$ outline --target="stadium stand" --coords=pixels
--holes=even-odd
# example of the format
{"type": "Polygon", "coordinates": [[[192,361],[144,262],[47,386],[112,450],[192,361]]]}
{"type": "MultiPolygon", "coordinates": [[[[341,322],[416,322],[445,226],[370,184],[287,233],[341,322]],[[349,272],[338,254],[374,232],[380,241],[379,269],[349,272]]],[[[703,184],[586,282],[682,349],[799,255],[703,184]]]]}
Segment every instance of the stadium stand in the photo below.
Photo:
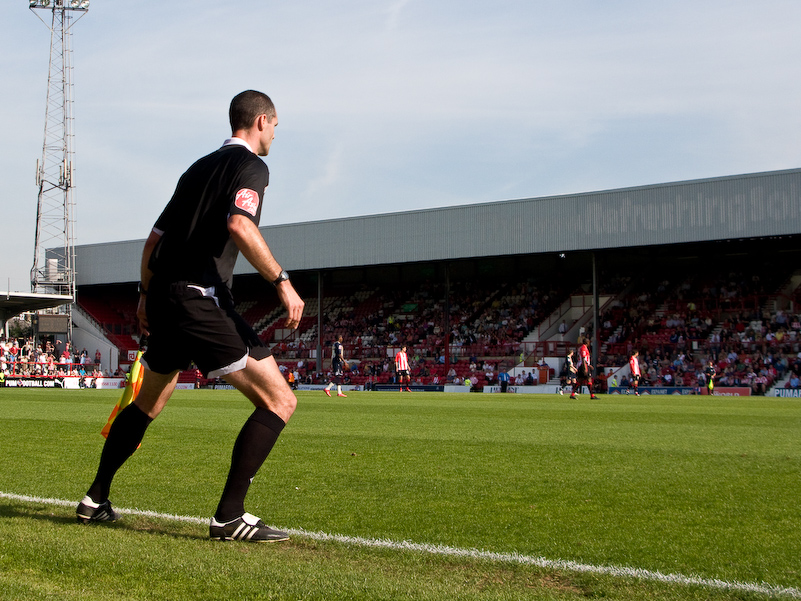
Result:
{"type": "MultiPolygon", "coordinates": [[[[236,280],[237,309],[271,347],[284,372],[297,371],[299,382],[320,383],[327,381],[329,342],[342,334],[351,369],[346,380],[356,386],[393,381],[392,357],[400,344],[408,345],[414,383],[428,384],[476,379],[475,390],[495,381],[499,370],[517,366],[530,370],[554,348],[560,356],[574,342],[589,308],[577,308],[569,300],[587,295],[587,282],[574,274],[506,275],[491,282],[468,280],[453,282],[447,294],[443,282],[429,281],[375,285],[365,282],[328,286],[322,303],[323,370],[318,371],[312,355],[317,343],[317,297],[308,289],[306,314],[296,332],[282,329],[283,310],[258,278],[243,276],[236,280]],[[547,338],[537,338],[544,325],[564,322],[572,326],[568,336],[554,331],[547,338]],[[449,318],[446,332],[443,318],[447,305],[449,318]],[[445,366],[446,341],[449,366],[445,366]]],[[[706,358],[714,357],[723,385],[748,386],[761,395],[793,370],[801,341],[801,319],[795,312],[801,300],[800,277],[790,265],[761,271],[747,261],[738,269],[705,270],[705,263],[673,267],[667,262],[648,272],[627,273],[616,264],[605,269],[601,278],[602,311],[599,318],[599,367],[623,366],[634,348],[640,350],[646,384],[697,386],[706,358]]],[[[129,285],[88,286],[80,289],[79,305],[122,350],[135,348],[135,295],[129,285]]],[[[206,384],[193,369],[180,375],[181,381],[206,384]]],[[[592,322],[584,321],[583,332],[592,335],[592,322]]]]}
{"type": "Polygon", "coordinates": [[[133,336],[138,334],[138,322],[136,316],[136,311],[138,296],[131,293],[131,286],[110,285],[108,286],[87,286],[80,289],[77,299],[77,306],[101,328],[106,337],[122,351],[138,349],[139,345],[137,340],[133,336]]]}

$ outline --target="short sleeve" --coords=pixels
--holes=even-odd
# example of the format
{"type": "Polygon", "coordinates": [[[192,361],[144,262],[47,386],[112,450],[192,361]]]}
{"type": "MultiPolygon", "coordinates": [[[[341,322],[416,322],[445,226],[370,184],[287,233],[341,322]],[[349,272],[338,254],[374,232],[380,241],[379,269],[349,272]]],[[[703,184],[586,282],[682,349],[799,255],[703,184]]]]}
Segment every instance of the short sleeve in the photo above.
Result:
{"type": "Polygon", "coordinates": [[[232,188],[229,211],[230,215],[240,214],[247,217],[258,225],[266,191],[269,181],[269,171],[267,167],[259,158],[254,155],[253,160],[248,162],[243,166],[239,175],[234,180],[232,188]]]}

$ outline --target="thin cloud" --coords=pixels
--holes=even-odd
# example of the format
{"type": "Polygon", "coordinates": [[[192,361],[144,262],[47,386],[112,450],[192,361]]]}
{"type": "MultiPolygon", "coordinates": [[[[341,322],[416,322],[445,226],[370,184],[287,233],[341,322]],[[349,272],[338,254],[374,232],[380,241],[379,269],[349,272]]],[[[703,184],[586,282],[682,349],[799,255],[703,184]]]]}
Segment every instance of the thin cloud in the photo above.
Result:
{"type": "Polygon", "coordinates": [[[319,199],[324,200],[326,191],[339,181],[341,177],[344,152],[344,144],[338,144],[328,156],[319,174],[311,179],[308,183],[305,191],[304,198],[311,199],[319,199]]]}

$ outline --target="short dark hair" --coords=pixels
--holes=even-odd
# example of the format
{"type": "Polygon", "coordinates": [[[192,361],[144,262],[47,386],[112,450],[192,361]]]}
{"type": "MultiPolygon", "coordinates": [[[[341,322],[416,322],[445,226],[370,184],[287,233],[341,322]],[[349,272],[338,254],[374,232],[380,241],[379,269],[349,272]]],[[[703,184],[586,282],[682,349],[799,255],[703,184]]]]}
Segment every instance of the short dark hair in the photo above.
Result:
{"type": "Polygon", "coordinates": [[[265,113],[270,121],[276,116],[274,104],[266,94],[253,90],[247,90],[237,95],[232,99],[229,110],[229,116],[232,132],[250,128],[258,116],[265,113]]]}

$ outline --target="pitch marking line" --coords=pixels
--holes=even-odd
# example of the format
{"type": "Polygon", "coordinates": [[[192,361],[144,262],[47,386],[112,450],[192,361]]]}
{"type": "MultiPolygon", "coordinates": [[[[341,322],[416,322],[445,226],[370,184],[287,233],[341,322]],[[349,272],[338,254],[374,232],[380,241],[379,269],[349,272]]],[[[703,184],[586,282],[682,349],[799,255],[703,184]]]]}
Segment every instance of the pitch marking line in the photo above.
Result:
{"type": "MultiPolygon", "coordinates": [[[[292,535],[319,541],[332,541],[357,546],[412,551],[437,555],[486,560],[502,563],[514,563],[535,566],[548,569],[615,576],[683,585],[692,585],[715,589],[750,592],[774,596],[781,595],[801,599],[801,589],[767,584],[720,580],[620,566],[603,566],[587,564],[565,560],[553,560],[514,553],[501,553],[479,550],[384,539],[374,539],[307,531],[302,529],[280,528],[292,535]]],[[[115,508],[119,513],[205,525],[209,524],[209,518],[204,518],[162,513],[147,510],[115,508]]],[[[41,504],[71,507],[77,504],[73,501],[14,494],[0,491],[0,498],[41,504]]]]}

